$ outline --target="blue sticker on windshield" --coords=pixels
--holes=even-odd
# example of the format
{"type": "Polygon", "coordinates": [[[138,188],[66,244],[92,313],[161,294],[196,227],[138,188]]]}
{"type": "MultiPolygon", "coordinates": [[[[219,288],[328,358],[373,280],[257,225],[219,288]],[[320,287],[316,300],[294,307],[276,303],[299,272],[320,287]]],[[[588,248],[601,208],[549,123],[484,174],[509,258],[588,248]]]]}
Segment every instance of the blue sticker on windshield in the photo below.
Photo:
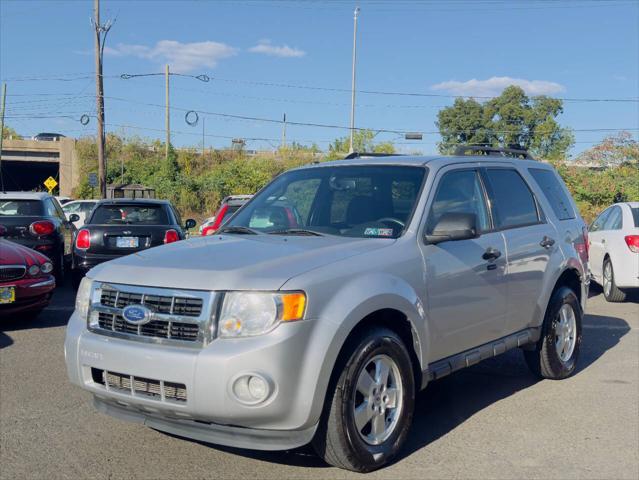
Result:
{"type": "Polygon", "coordinates": [[[373,236],[392,237],[393,235],[393,229],[391,228],[374,228],[370,227],[365,229],[364,234],[364,235],[369,236],[373,236]]]}

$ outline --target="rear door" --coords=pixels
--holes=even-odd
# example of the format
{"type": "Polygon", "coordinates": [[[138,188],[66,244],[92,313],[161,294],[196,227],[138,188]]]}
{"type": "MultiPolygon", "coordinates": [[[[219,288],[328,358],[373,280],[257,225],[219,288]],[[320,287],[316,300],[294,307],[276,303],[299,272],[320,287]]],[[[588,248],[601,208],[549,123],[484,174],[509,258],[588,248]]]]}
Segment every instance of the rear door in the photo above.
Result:
{"type": "Polygon", "coordinates": [[[435,193],[428,206],[428,214],[419,242],[424,264],[428,315],[433,331],[431,346],[434,361],[472,348],[503,336],[506,314],[506,304],[507,292],[505,275],[506,265],[506,248],[502,234],[493,230],[486,202],[485,191],[477,168],[470,168],[466,165],[446,168],[439,172],[435,181],[435,193]],[[442,242],[435,245],[427,245],[421,240],[424,233],[430,232],[439,218],[449,212],[472,213],[477,217],[479,237],[474,239],[442,242]],[[486,259],[484,254],[491,249],[500,253],[496,259],[486,259]]]}
{"type": "Polygon", "coordinates": [[[550,257],[554,255],[562,257],[557,240],[557,232],[553,225],[548,222],[531,188],[516,167],[488,166],[482,170],[491,204],[495,228],[502,232],[505,240],[508,257],[507,271],[506,275],[508,288],[506,335],[534,325],[538,325],[545,312],[545,306],[539,304],[543,286],[551,274],[548,268],[550,257]]]}
{"type": "Polygon", "coordinates": [[[601,284],[603,280],[602,277],[602,270],[603,260],[605,253],[605,233],[604,226],[608,218],[612,211],[612,208],[608,208],[597,217],[590,226],[589,233],[589,266],[591,273],[597,282],[601,284]]]}

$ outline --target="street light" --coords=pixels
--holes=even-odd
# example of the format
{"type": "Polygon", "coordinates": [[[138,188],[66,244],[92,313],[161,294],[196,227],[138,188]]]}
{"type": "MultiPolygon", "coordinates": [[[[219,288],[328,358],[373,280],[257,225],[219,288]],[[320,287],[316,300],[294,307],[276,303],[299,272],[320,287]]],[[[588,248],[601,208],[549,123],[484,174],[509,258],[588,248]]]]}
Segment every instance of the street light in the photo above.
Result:
{"type": "Polygon", "coordinates": [[[354,13],[354,21],[353,42],[352,65],[352,86],[351,109],[350,128],[350,132],[349,153],[353,153],[354,149],[353,143],[354,131],[355,102],[355,93],[356,71],[356,56],[357,34],[357,25],[360,8],[356,6],[354,13]]]}

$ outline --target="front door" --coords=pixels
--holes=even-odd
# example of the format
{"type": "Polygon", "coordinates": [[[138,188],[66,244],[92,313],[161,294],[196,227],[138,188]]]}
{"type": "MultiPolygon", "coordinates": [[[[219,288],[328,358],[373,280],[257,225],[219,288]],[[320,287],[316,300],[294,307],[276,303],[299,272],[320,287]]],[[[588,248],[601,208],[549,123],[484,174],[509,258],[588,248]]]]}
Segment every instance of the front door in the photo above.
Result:
{"type": "Polygon", "coordinates": [[[608,208],[597,217],[591,225],[588,233],[589,247],[589,268],[596,281],[601,285],[603,280],[602,270],[604,254],[605,254],[605,224],[612,211],[612,208],[608,208]]]}
{"type": "Polygon", "coordinates": [[[435,180],[434,197],[431,201],[423,233],[430,233],[440,217],[448,212],[471,213],[476,215],[479,238],[444,242],[429,246],[420,240],[425,272],[428,317],[432,329],[431,362],[488,342],[502,336],[505,323],[507,287],[505,278],[506,260],[505,242],[501,233],[493,231],[487,207],[484,188],[477,169],[444,169],[435,180]],[[486,252],[497,252],[490,259],[486,252]]]}

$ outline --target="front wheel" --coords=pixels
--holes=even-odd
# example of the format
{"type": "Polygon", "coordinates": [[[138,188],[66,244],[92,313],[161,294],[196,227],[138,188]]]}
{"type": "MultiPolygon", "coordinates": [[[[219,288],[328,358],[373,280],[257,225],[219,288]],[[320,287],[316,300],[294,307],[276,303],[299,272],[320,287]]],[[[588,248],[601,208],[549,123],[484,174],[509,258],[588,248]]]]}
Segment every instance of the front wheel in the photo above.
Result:
{"type": "Polygon", "coordinates": [[[563,379],[574,373],[579,355],[582,338],[582,310],[576,294],[569,287],[562,287],[553,293],[547,309],[545,318],[542,327],[542,337],[534,350],[524,350],[525,360],[532,372],[540,378],[553,379],[563,379]]]}
{"type": "Polygon", "coordinates": [[[379,468],[392,461],[402,447],[410,428],[414,409],[415,385],[412,364],[408,351],[399,336],[386,328],[374,328],[359,338],[345,364],[336,366],[342,370],[339,376],[329,387],[325,410],[313,444],[316,451],[329,464],[352,471],[366,472],[379,468]]]}

